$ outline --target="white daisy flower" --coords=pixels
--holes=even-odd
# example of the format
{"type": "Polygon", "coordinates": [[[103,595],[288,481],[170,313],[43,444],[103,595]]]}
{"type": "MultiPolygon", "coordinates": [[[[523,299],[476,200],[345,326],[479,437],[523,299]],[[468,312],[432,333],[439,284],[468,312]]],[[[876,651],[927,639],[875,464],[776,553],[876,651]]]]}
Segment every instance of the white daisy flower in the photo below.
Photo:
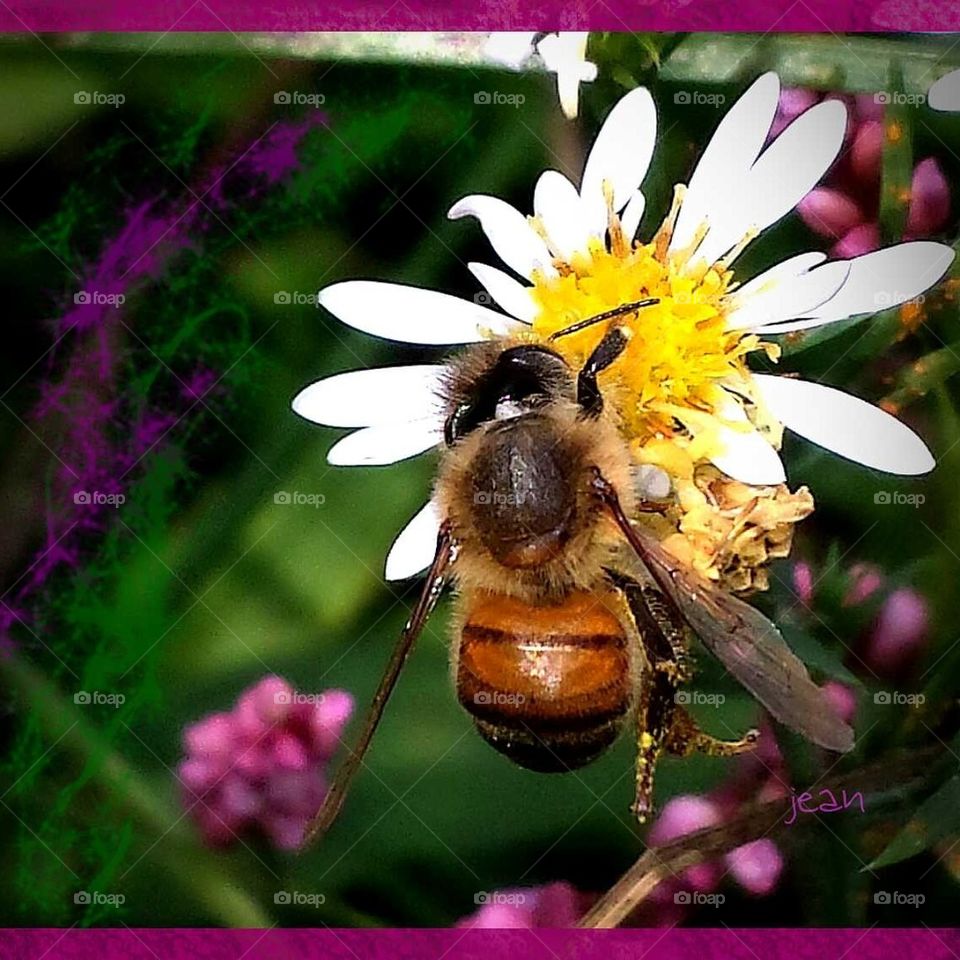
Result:
{"type": "MultiPolygon", "coordinates": [[[[578,188],[559,172],[547,170],[535,185],[531,218],[494,196],[470,195],[453,204],[450,218],[476,217],[495,252],[512,273],[484,263],[467,265],[501,311],[432,290],[370,280],[341,281],[320,291],[319,302],[346,324],[378,337],[422,345],[458,345],[506,335],[539,340],[576,321],[649,296],[660,301],[625,320],[633,335],[625,353],[608,373],[617,385],[614,401],[637,461],[669,469],[678,448],[697,462],[711,462],[729,478],[751,485],[783,484],[786,474],[778,451],[783,427],[812,442],[876,470],[916,476],[932,469],[935,461],[922,440],[894,416],[839,389],[795,378],[751,373],[746,357],[759,349],[776,358],[777,346],[762,339],[873,313],[917,297],[943,277],[955,255],[947,245],[925,241],[904,243],[848,260],[828,261],[822,252],[800,252],[747,281],[735,275],[734,262],[747,243],[789,213],[826,172],[840,151],[846,120],[845,106],[835,99],[814,105],[767,145],[781,90],[776,74],[761,75],[721,121],[687,185],[678,186],[669,216],[647,241],[634,240],[645,207],[641,187],[655,149],[657,120],[653,99],[645,89],[632,90],[611,109],[591,149],[578,188]]],[[[294,399],[294,411],[315,423],[357,429],[332,447],[328,461],[342,465],[387,464],[417,455],[441,443],[443,423],[437,388],[446,367],[438,363],[346,372],[309,385],[294,399]]],[[[393,581],[417,574],[432,560],[439,518],[429,502],[396,539],[387,559],[386,576],[393,581]]],[[[599,324],[555,342],[574,368],[582,362],[604,331],[599,324]]]]}
{"type": "Polygon", "coordinates": [[[519,69],[537,52],[547,71],[556,74],[559,100],[564,115],[571,120],[578,114],[580,84],[595,81],[597,74],[597,65],[586,59],[588,32],[562,32],[543,35],[532,32],[496,32],[491,34],[485,46],[485,53],[491,59],[512,69],[519,69]]]}

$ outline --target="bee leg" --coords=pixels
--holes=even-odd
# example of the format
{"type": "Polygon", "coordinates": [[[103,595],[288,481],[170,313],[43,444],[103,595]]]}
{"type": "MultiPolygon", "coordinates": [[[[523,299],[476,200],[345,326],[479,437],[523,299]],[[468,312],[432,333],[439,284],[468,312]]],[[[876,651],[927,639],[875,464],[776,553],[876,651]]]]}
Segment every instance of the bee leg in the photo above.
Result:
{"type": "Polygon", "coordinates": [[[670,753],[680,756],[688,756],[696,752],[715,757],[729,757],[754,750],[760,737],[759,729],[751,729],[740,740],[730,741],[721,740],[703,732],[692,717],[683,707],[677,706],[673,712],[672,725],[665,742],[665,747],[670,753]]]}
{"type": "Polygon", "coordinates": [[[598,417],[603,408],[603,399],[597,383],[597,375],[611,365],[622,353],[629,341],[629,331],[623,327],[615,326],[608,329],[579,372],[577,382],[577,402],[586,417],[598,417]]]}
{"type": "Polygon", "coordinates": [[[641,678],[636,710],[637,742],[635,801],[630,809],[642,824],[653,811],[653,788],[656,763],[667,747],[667,742],[674,723],[677,689],[689,674],[685,636],[682,625],[668,614],[668,608],[657,589],[611,571],[611,580],[622,592],[631,610],[644,650],[646,668],[641,678]]]}
{"type": "Polygon", "coordinates": [[[652,670],[641,681],[636,711],[637,748],[636,763],[636,791],[631,811],[640,823],[644,823],[653,810],[653,790],[656,765],[666,746],[667,739],[672,728],[676,686],[669,676],[658,670],[652,670]]]}

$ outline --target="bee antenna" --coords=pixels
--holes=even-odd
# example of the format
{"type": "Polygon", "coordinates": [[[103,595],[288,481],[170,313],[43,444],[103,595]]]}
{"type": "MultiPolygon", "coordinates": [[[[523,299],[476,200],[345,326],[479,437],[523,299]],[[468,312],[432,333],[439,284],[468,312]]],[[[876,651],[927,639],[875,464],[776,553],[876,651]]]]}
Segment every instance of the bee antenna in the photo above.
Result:
{"type": "Polygon", "coordinates": [[[660,302],[660,298],[650,298],[642,300],[626,303],[608,311],[575,323],[554,333],[548,338],[551,342],[561,337],[578,332],[597,323],[630,313],[646,307],[654,305],[660,302]]]}

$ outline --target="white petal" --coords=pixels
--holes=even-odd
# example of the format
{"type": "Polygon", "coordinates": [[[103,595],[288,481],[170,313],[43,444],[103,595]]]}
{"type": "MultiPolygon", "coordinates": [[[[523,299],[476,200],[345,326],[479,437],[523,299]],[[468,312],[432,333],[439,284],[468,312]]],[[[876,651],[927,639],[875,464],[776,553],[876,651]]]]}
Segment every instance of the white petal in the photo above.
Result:
{"type": "Polygon", "coordinates": [[[552,246],[561,257],[568,261],[574,253],[587,251],[588,240],[591,234],[590,224],[584,213],[584,209],[578,191],[564,175],[554,170],[548,170],[541,175],[537,182],[534,193],[534,210],[543,225],[552,246]]]}
{"type": "Polygon", "coordinates": [[[322,425],[340,427],[361,427],[382,424],[394,424],[438,415],[441,408],[439,389],[446,367],[442,364],[425,364],[355,370],[335,375],[310,384],[293,399],[293,411],[306,419],[322,425]]]}
{"type": "Polygon", "coordinates": [[[596,78],[597,72],[596,65],[585,58],[588,32],[561,32],[557,34],[550,34],[538,43],[537,48],[547,70],[557,74],[558,95],[563,113],[569,119],[575,118],[578,112],[579,86],[581,82],[590,82],[596,78]]]}
{"type": "Polygon", "coordinates": [[[697,230],[704,221],[713,220],[711,214],[718,202],[742,185],[763,147],[777,110],[780,88],[779,78],[772,72],[760,76],[738,100],[722,119],[694,171],[674,230],[670,250],[685,248],[691,243],[697,230]]]}
{"type": "Polygon", "coordinates": [[[468,215],[477,217],[490,243],[505,264],[527,279],[531,279],[534,270],[539,270],[552,277],[557,273],[552,265],[552,259],[545,243],[522,214],[509,204],[499,198],[483,195],[471,195],[461,199],[448,211],[448,217],[454,220],[468,215]]]}
{"type": "Polygon", "coordinates": [[[638,190],[633,195],[628,202],[621,216],[621,225],[624,233],[628,240],[632,241],[636,236],[645,208],[645,196],[638,190]]]}
{"type": "Polygon", "coordinates": [[[815,105],[791,123],[760,156],[745,178],[729,183],[725,191],[718,196],[710,215],[710,230],[696,253],[708,263],[712,263],[740,241],[748,229],[763,230],[780,220],[819,182],[839,153],[846,128],[847,107],[839,100],[828,100],[815,105]]]}
{"type": "MultiPolygon", "coordinates": [[[[813,311],[834,296],[843,285],[849,275],[849,264],[844,261],[837,261],[797,273],[772,270],[764,274],[734,294],[733,309],[727,316],[729,329],[743,329],[761,332],[777,332],[770,325],[811,317],[813,311]]],[[[817,325],[823,321],[817,320],[809,325],[817,325]]]]}
{"type": "MultiPolygon", "coordinates": [[[[778,453],[760,433],[752,427],[746,432],[727,427],[721,427],[718,434],[724,449],[719,455],[710,457],[715,466],[730,477],[745,483],[755,485],[775,485],[784,482],[786,478],[783,464],[778,453]]],[[[741,405],[731,398],[718,408],[717,414],[727,421],[749,424],[748,418],[741,405]]]]}
{"type": "Polygon", "coordinates": [[[503,309],[518,320],[526,324],[531,324],[538,308],[531,295],[532,288],[525,286],[503,271],[491,266],[474,262],[470,262],[468,268],[483,286],[493,300],[503,309]]]}
{"type": "Polygon", "coordinates": [[[607,180],[613,190],[614,208],[617,212],[623,209],[642,183],[647,173],[656,141],[657,125],[656,109],[650,93],[644,88],[637,88],[621,98],[608,114],[588,155],[581,182],[581,195],[589,206],[594,230],[599,225],[601,232],[606,222],[606,206],[603,194],[603,183],[607,180]]]}
{"type": "Polygon", "coordinates": [[[937,80],[930,88],[928,92],[928,103],[931,108],[940,111],[956,112],[960,110],[960,70],[954,70],[937,80]]]}
{"type": "Polygon", "coordinates": [[[435,556],[440,525],[439,512],[432,499],[413,517],[396,538],[387,556],[385,574],[386,579],[390,581],[399,580],[414,576],[430,566],[435,556]]]}
{"type": "Polygon", "coordinates": [[[517,70],[534,52],[533,41],[536,34],[530,31],[522,32],[508,32],[492,32],[484,45],[483,52],[486,57],[495,63],[517,70]]]}
{"type": "Polygon", "coordinates": [[[327,457],[328,463],[335,466],[368,466],[392,464],[420,454],[438,444],[443,438],[443,425],[437,417],[428,419],[366,427],[348,435],[336,443],[329,451],[327,457]]]}
{"type": "Polygon", "coordinates": [[[808,440],[852,460],[881,471],[906,475],[923,474],[934,468],[935,461],[923,441],[907,426],[878,407],[842,391],[816,383],[790,378],[766,375],[754,375],[755,382],[772,414],[788,428],[808,440]]]}
{"type": "Polygon", "coordinates": [[[438,345],[471,343],[483,339],[484,330],[505,334],[518,328],[515,321],[475,303],[433,290],[379,281],[352,280],[334,284],[320,291],[318,298],[320,303],[344,323],[366,333],[386,339],[417,344],[438,345]]]}
{"type": "Polygon", "coordinates": [[[848,278],[838,294],[814,312],[814,316],[829,321],[880,311],[915,298],[937,282],[944,275],[954,259],[954,252],[949,246],[929,241],[916,241],[901,244],[856,257],[849,261],[850,271],[848,278]]]}

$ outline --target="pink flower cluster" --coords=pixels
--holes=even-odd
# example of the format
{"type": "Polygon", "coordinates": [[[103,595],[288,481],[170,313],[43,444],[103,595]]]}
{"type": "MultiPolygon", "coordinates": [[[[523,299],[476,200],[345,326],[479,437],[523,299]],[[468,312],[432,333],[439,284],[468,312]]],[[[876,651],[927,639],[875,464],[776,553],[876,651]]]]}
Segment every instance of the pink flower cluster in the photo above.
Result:
{"type": "Polygon", "coordinates": [[[353,711],[353,697],[344,691],[332,690],[316,695],[300,695],[282,678],[268,675],[241,694],[231,711],[212,714],[183,729],[183,744],[186,755],[177,770],[185,804],[208,844],[228,845],[242,835],[260,833],[281,850],[294,850],[301,844],[308,821],[317,810],[326,792],[325,766],[339,746],[343,730],[353,711]]]}
{"type": "MultiPolygon", "coordinates": [[[[929,636],[931,613],[928,601],[923,595],[908,587],[888,588],[887,579],[878,568],[868,564],[856,564],[849,570],[847,589],[842,602],[845,607],[858,607],[886,592],[881,601],[877,615],[857,644],[853,667],[860,667],[882,679],[896,679],[908,674],[918,661],[926,646],[929,636]]],[[[814,601],[814,572],[808,564],[802,562],[794,565],[793,576],[794,591],[805,606],[811,606],[814,601]]]]}
{"type": "Polygon", "coordinates": [[[574,927],[587,910],[593,897],[578,891],[567,882],[555,882],[540,887],[508,889],[478,895],[477,900],[482,904],[477,911],[457,922],[456,927],[471,929],[506,928],[517,929],[530,929],[540,927],[567,928],[574,927]]]}
{"type": "MultiPolygon", "coordinates": [[[[825,184],[814,188],[798,205],[798,213],[811,230],[835,242],[830,252],[835,258],[851,258],[880,248],[879,213],[882,157],[885,140],[899,135],[896,127],[887,127],[884,122],[884,105],[879,95],[851,95],[828,94],[825,99],[842,99],[848,106],[848,121],[844,147],[825,184]]],[[[950,194],[948,182],[937,160],[929,156],[915,165],[907,204],[908,210],[904,240],[931,236],[944,228],[950,217],[950,194]]],[[[783,90],[772,137],[824,96],[816,91],[797,88],[783,90]]]]}

